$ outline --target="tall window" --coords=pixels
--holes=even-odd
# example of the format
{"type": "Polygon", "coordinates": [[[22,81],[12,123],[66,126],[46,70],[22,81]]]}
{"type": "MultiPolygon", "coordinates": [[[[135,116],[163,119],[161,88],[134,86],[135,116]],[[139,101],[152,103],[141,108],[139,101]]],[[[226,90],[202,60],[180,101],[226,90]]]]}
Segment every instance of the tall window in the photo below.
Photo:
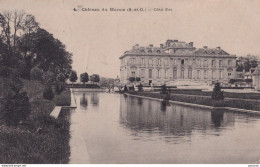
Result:
{"type": "Polygon", "coordinates": [[[160,70],[158,68],[157,73],[157,77],[160,78],[160,70]]]}
{"type": "Polygon", "coordinates": [[[215,70],[212,70],[212,79],[215,79],[215,70]]]}
{"type": "Polygon", "coordinates": [[[231,66],[232,64],[231,60],[228,60],[228,66],[231,66]]]}
{"type": "Polygon", "coordinates": [[[200,70],[197,70],[197,79],[200,79],[200,70]]]}
{"type": "Polygon", "coordinates": [[[161,59],[158,59],[159,66],[163,65],[162,64],[161,59]]]}
{"type": "Polygon", "coordinates": [[[208,66],[208,60],[204,60],[203,64],[204,66],[208,66]]]}
{"type": "Polygon", "coordinates": [[[149,66],[152,66],[153,62],[154,61],[150,58],[148,61],[149,66]]]}
{"type": "Polygon", "coordinates": [[[165,69],[165,78],[168,78],[168,71],[169,70],[165,69]]]}
{"type": "Polygon", "coordinates": [[[232,77],[231,76],[231,72],[228,73],[228,78],[232,77]]]}
{"type": "Polygon", "coordinates": [[[135,70],[131,70],[133,71],[131,72],[134,77],[135,74],[135,70]]]}
{"type": "Polygon", "coordinates": [[[141,59],[141,64],[144,65],[145,63],[144,58],[141,59]]]}
{"type": "Polygon", "coordinates": [[[219,71],[219,78],[222,79],[223,77],[223,72],[221,71],[219,71]]]}
{"type": "Polygon", "coordinates": [[[221,60],[219,60],[219,65],[220,67],[223,66],[223,61],[221,60]]]}
{"type": "Polygon", "coordinates": [[[206,70],[204,70],[204,79],[207,79],[208,77],[208,71],[206,70]]]}
{"type": "Polygon", "coordinates": [[[173,79],[177,79],[177,70],[173,70],[173,79]]]}
{"type": "Polygon", "coordinates": [[[197,65],[200,66],[201,66],[201,60],[199,58],[197,61],[197,65]]]}
{"type": "Polygon", "coordinates": [[[166,66],[170,65],[168,63],[168,59],[164,59],[164,65],[166,66]]]}
{"type": "Polygon", "coordinates": [[[192,65],[192,59],[189,59],[189,65],[192,65]]]}
{"type": "Polygon", "coordinates": [[[188,78],[191,79],[192,79],[192,70],[188,70],[188,78]]]}
{"type": "Polygon", "coordinates": [[[132,60],[132,64],[135,64],[136,63],[136,59],[134,57],[132,60]]]}
{"type": "Polygon", "coordinates": [[[184,70],[181,70],[181,77],[183,80],[184,76],[184,70]]]}
{"type": "Polygon", "coordinates": [[[174,66],[175,65],[177,64],[177,63],[175,58],[173,61],[174,66]]]}
{"type": "Polygon", "coordinates": [[[184,65],[184,60],[181,60],[181,65],[184,65]]]}
{"type": "Polygon", "coordinates": [[[148,73],[150,79],[151,77],[152,79],[152,69],[149,69],[149,75],[148,73]]]}
{"type": "Polygon", "coordinates": [[[141,73],[140,71],[141,75],[141,77],[144,78],[145,76],[145,69],[141,69],[141,73]]]}
{"type": "Polygon", "coordinates": [[[212,66],[216,66],[216,61],[214,60],[212,60],[212,66]]]}

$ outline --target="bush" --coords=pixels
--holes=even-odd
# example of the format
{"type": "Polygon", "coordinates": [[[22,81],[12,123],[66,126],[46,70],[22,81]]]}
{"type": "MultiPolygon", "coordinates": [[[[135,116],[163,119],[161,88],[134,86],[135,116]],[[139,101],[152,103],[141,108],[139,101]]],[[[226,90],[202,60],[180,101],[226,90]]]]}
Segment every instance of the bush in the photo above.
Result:
{"type": "Polygon", "coordinates": [[[30,77],[32,80],[36,80],[41,81],[42,79],[43,73],[44,73],[41,69],[36,66],[37,67],[32,68],[30,72],[30,77]]]}
{"type": "Polygon", "coordinates": [[[53,100],[54,96],[53,90],[52,89],[50,85],[47,85],[44,90],[43,93],[43,95],[44,99],[49,100],[53,100]]]}
{"type": "Polygon", "coordinates": [[[224,100],[223,90],[222,92],[221,89],[221,88],[219,83],[216,83],[212,93],[212,99],[215,100],[224,100]]]}
{"type": "Polygon", "coordinates": [[[141,83],[136,87],[138,87],[138,91],[141,92],[143,91],[143,85],[141,83]]]}
{"type": "Polygon", "coordinates": [[[10,85],[10,89],[8,91],[4,96],[1,102],[1,106],[0,110],[1,116],[7,124],[8,125],[16,126],[22,121],[26,120],[27,116],[30,114],[31,110],[30,106],[29,99],[26,92],[22,91],[23,86],[22,82],[18,79],[17,78],[13,78],[10,85]]]}
{"type": "Polygon", "coordinates": [[[10,76],[11,70],[11,69],[5,66],[2,66],[1,64],[0,69],[0,76],[6,77],[10,76]]]}
{"type": "Polygon", "coordinates": [[[131,83],[135,81],[135,77],[129,77],[129,79],[128,79],[131,83]]]}
{"type": "Polygon", "coordinates": [[[59,95],[65,90],[65,86],[62,84],[56,84],[55,87],[55,91],[57,95],[59,95]]]}
{"type": "Polygon", "coordinates": [[[72,70],[70,74],[69,79],[71,82],[76,82],[78,78],[77,75],[76,71],[74,71],[72,70]]]}
{"type": "Polygon", "coordinates": [[[127,86],[125,84],[124,89],[124,91],[127,92],[128,90],[127,86]]]}
{"type": "Polygon", "coordinates": [[[65,82],[65,78],[66,79],[64,74],[60,73],[59,73],[56,78],[57,81],[61,82],[65,82]]]}
{"type": "Polygon", "coordinates": [[[42,77],[42,81],[43,79],[44,83],[49,84],[53,83],[55,80],[55,76],[53,72],[49,71],[46,72],[45,71],[42,77]]]}
{"type": "Polygon", "coordinates": [[[161,87],[161,93],[163,94],[167,94],[167,88],[165,84],[164,83],[161,87]]]}

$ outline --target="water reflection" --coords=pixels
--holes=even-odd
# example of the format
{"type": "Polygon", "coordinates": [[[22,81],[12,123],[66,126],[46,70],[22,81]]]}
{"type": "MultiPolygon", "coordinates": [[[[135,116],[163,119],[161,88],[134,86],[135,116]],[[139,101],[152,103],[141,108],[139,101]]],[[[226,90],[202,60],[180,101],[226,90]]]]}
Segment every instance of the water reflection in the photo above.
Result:
{"type": "Polygon", "coordinates": [[[126,97],[121,96],[120,107],[120,123],[125,127],[132,130],[137,132],[148,133],[152,133],[157,132],[163,135],[170,136],[178,136],[191,135],[193,130],[198,130],[204,133],[208,130],[212,130],[217,129],[222,126],[233,126],[235,119],[234,114],[230,113],[224,114],[224,111],[215,110],[211,112],[210,110],[198,108],[194,108],[190,107],[172,104],[169,104],[169,102],[165,101],[159,103],[151,100],[144,99],[132,97],[124,98],[126,97]]]}
{"type": "Polygon", "coordinates": [[[88,104],[88,100],[85,93],[83,93],[82,97],[80,99],[80,106],[83,108],[87,108],[88,104]]]}
{"type": "Polygon", "coordinates": [[[96,92],[91,92],[91,104],[94,106],[98,106],[99,102],[99,94],[96,92]]]}
{"type": "Polygon", "coordinates": [[[224,111],[223,110],[213,109],[211,112],[211,119],[215,126],[216,127],[220,127],[222,124],[224,115],[224,111]]]}

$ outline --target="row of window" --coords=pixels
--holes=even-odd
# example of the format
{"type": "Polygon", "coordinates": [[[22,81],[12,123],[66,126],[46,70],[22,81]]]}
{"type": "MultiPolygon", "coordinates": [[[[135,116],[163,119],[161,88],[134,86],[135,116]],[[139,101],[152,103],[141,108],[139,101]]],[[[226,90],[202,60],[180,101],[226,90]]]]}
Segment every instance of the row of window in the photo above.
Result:
{"type": "MultiPolygon", "coordinates": [[[[195,63],[200,66],[208,66],[208,61],[210,60],[203,60],[203,61],[200,59],[181,59],[180,64],[183,65],[193,65],[191,64],[195,63]]],[[[161,59],[159,58],[154,60],[154,59],[149,58],[148,61],[148,65],[154,65],[154,64],[158,66],[162,66],[163,65],[168,66],[169,64],[169,59],[161,59]]],[[[129,60],[131,64],[137,64],[137,62],[136,58],[132,58],[129,60]]],[[[217,60],[211,60],[211,66],[216,66],[217,64],[217,60]]],[[[177,61],[176,59],[170,58],[171,61],[173,65],[177,65],[177,61]]],[[[220,67],[224,65],[224,60],[218,60],[219,63],[218,64],[220,67]]],[[[145,65],[145,58],[141,58],[141,65],[145,65]]],[[[232,60],[228,60],[228,66],[231,66],[232,64],[232,60]]],[[[124,60],[122,60],[123,65],[124,64],[124,60]]]]}
{"type": "MultiPolygon", "coordinates": [[[[167,78],[169,77],[168,73],[168,69],[160,70],[159,69],[154,72],[155,76],[153,76],[153,70],[151,69],[149,69],[148,74],[148,78],[152,78],[155,77],[160,78],[162,77],[167,78]]],[[[203,79],[208,79],[208,70],[197,70],[196,77],[194,78],[199,79],[205,78],[203,79]],[[203,71],[203,76],[201,76],[201,75],[203,71]]],[[[223,79],[223,71],[220,70],[218,74],[216,72],[217,72],[216,70],[212,70],[211,73],[212,79],[217,79],[215,78],[223,79]],[[217,76],[218,75],[218,78],[217,76]]],[[[140,77],[143,78],[145,77],[145,69],[141,69],[140,72],[140,77]]],[[[192,70],[188,70],[188,79],[192,79],[193,72],[192,70]]],[[[181,79],[185,79],[186,78],[184,74],[184,70],[181,70],[180,73],[180,77],[181,79]]],[[[177,79],[177,70],[173,70],[173,75],[172,73],[173,79],[177,79]]],[[[135,75],[135,71],[133,69],[132,74],[133,75],[135,75]]],[[[232,76],[231,75],[230,71],[228,74],[228,77],[232,76]]]]}

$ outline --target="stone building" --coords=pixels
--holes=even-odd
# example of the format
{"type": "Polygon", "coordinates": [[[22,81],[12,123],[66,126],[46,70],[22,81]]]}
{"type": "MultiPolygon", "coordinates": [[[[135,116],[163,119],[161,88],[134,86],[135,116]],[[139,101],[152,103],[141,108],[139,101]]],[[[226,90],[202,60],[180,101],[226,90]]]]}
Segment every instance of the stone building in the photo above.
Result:
{"type": "Polygon", "coordinates": [[[185,82],[190,81],[200,83],[212,84],[217,81],[223,83],[228,83],[229,79],[235,77],[236,67],[236,55],[231,55],[226,52],[219,47],[215,48],[209,48],[206,46],[197,49],[193,46],[193,42],[188,43],[175,40],[167,40],[164,44],[160,44],[160,47],[156,47],[152,45],[145,47],[140,46],[137,44],[133,46],[131,50],[127,51],[119,58],[121,62],[120,71],[120,80],[121,84],[129,84],[129,77],[140,77],[143,84],[146,85],[153,83],[153,85],[160,85],[176,81],[183,81],[185,82]]]}

